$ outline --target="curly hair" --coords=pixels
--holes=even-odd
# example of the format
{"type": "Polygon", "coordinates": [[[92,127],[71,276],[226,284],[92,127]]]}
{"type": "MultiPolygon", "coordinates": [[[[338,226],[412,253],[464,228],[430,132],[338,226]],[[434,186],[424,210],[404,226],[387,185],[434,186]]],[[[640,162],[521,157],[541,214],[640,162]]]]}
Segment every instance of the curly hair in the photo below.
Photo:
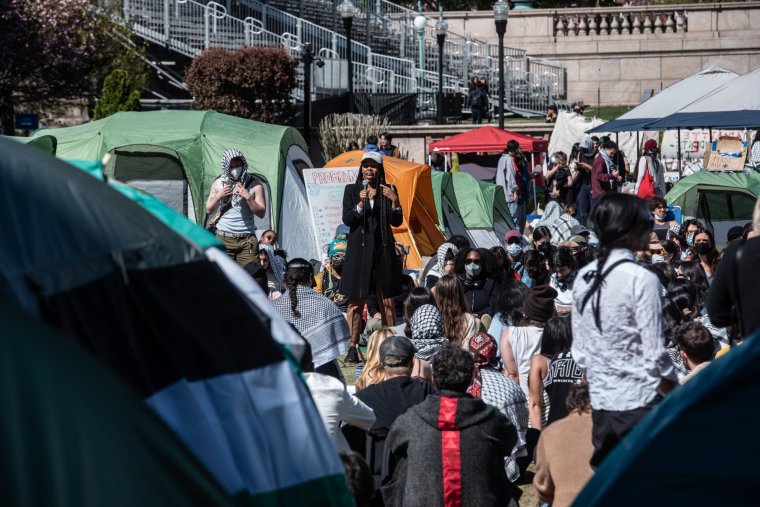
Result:
{"type": "Polygon", "coordinates": [[[586,413],[591,411],[591,405],[588,384],[584,382],[582,383],[573,385],[568,394],[566,400],[566,406],[569,412],[576,412],[581,414],[586,413]]]}
{"type": "Polygon", "coordinates": [[[440,390],[448,390],[460,393],[465,393],[472,380],[474,369],[474,363],[472,355],[459,346],[450,343],[443,346],[432,358],[432,367],[434,380],[436,387],[440,390]]]}
{"type": "Polygon", "coordinates": [[[467,247],[459,250],[459,251],[455,260],[454,272],[463,277],[465,273],[465,262],[468,256],[472,251],[476,251],[480,254],[482,271],[481,269],[480,278],[493,278],[497,272],[496,259],[489,249],[483,248],[473,248],[467,247]]]}
{"type": "Polygon", "coordinates": [[[470,310],[465,298],[464,291],[461,284],[456,276],[450,274],[442,276],[435,285],[435,298],[437,305],[440,310],[443,323],[443,334],[452,342],[462,345],[468,337],[465,336],[468,326],[468,322],[465,316],[470,310]]]}

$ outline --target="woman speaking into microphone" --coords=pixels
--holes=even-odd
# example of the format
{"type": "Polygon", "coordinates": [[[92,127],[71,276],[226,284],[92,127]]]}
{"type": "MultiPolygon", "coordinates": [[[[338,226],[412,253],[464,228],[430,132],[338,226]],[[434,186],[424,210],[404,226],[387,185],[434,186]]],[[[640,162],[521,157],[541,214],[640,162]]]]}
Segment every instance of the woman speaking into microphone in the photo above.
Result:
{"type": "Polygon", "coordinates": [[[376,293],[384,326],[393,326],[395,311],[393,298],[401,293],[402,279],[401,260],[397,257],[391,226],[399,226],[402,222],[402,211],[395,186],[386,184],[381,153],[367,152],[362,156],[360,169],[355,183],[346,185],[343,198],[343,221],[350,229],[341,282],[341,292],[348,297],[347,317],[350,330],[350,346],[345,362],[360,362],[357,348],[361,327],[362,311],[370,290],[376,293]]]}

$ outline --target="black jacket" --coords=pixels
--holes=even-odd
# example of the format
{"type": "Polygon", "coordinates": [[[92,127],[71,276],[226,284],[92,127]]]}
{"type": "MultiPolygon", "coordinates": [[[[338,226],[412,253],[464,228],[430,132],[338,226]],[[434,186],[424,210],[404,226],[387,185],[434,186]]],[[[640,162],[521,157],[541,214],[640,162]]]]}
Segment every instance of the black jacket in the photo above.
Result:
{"type": "Polygon", "coordinates": [[[724,253],[712,281],[708,295],[707,309],[710,320],[716,327],[725,327],[733,324],[731,314],[732,306],[738,301],[740,309],[744,337],[748,337],[755,331],[760,328],[760,314],[757,310],[757,305],[760,300],[760,277],[756,268],[760,263],[760,238],[754,238],[745,241],[737,240],[731,243],[724,253]],[[740,262],[736,261],[737,249],[743,244],[740,262]]]}
{"type": "Polygon", "coordinates": [[[509,456],[517,440],[516,430],[504,415],[481,399],[443,390],[439,395],[433,394],[401,415],[392,426],[386,442],[391,454],[391,474],[381,489],[386,506],[424,507],[444,505],[444,487],[459,489],[461,496],[461,505],[483,507],[508,505],[514,491],[506,475],[504,457],[509,456]],[[448,475],[444,482],[443,452],[453,461],[459,463],[461,472],[448,475]],[[452,446],[443,451],[442,439],[452,446]],[[442,399],[450,410],[441,410],[442,399]],[[454,475],[459,475],[459,486],[457,486],[454,475]]]}
{"type": "Polygon", "coordinates": [[[465,298],[470,307],[470,311],[478,316],[487,315],[493,316],[492,301],[494,295],[494,290],[497,286],[497,281],[491,278],[487,278],[475,281],[467,280],[465,276],[460,276],[464,292],[465,298]]]}
{"type": "Polygon", "coordinates": [[[369,287],[374,275],[379,276],[384,298],[396,297],[401,291],[402,281],[402,264],[395,252],[395,242],[390,226],[401,226],[403,219],[402,210],[392,210],[392,205],[378,189],[373,206],[360,213],[356,211],[362,186],[358,184],[350,184],[345,187],[343,202],[343,223],[350,228],[341,282],[341,292],[347,296],[365,299],[370,292],[374,293],[374,287],[369,287]],[[387,202],[386,211],[387,243],[383,245],[381,230],[380,213],[382,208],[381,202],[385,198],[387,202]]]}

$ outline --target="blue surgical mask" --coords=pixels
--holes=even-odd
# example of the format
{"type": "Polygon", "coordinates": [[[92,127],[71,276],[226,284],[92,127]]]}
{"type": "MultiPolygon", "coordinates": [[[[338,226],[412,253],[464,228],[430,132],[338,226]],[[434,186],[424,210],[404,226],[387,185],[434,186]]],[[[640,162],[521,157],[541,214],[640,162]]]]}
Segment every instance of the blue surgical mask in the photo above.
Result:
{"type": "Polygon", "coordinates": [[[516,243],[512,243],[512,244],[507,245],[507,250],[508,254],[514,258],[518,257],[522,251],[522,249],[521,245],[516,243]]]}
{"type": "Polygon", "coordinates": [[[652,255],[652,264],[654,264],[665,263],[666,261],[665,257],[661,255],[657,254],[653,254],[655,255],[652,255]]]}
{"type": "Polygon", "coordinates": [[[696,233],[689,233],[686,238],[686,241],[688,246],[692,246],[695,234],[696,233]]]}

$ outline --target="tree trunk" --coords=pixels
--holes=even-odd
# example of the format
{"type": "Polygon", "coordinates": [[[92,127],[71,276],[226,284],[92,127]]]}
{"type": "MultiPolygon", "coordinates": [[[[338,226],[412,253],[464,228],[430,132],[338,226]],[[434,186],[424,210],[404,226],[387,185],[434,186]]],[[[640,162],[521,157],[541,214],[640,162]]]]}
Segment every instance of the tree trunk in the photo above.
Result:
{"type": "Polygon", "coordinates": [[[15,131],[14,111],[13,96],[11,91],[0,96],[0,125],[2,128],[2,134],[10,136],[14,135],[15,131]]]}

